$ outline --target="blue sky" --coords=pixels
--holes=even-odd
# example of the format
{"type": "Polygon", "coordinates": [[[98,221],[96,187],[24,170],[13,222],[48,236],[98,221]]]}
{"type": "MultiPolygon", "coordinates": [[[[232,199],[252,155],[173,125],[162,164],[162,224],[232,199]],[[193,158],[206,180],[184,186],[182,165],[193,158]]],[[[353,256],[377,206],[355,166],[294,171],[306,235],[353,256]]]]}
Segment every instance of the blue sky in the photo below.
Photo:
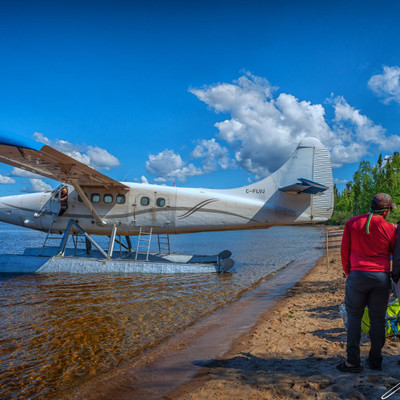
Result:
{"type": "MultiPolygon", "coordinates": [[[[205,1],[192,3],[185,1],[71,1],[40,1],[0,3],[0,130],[47,142],[119,180],[223,188],[242,186],[271,172],[287,159],[303,136],[318,136],[331,152],[336,182],[350,180],[361,159],[376,161],[380,152],[386,155],[400,149],[399,125],[400,109],[400,25],[398,21],[400,5],[399,1],[205,1]]],[[[8,166],[0,165],[1,196],[45,188],[56,183],[26,176],[8,166]]]]}

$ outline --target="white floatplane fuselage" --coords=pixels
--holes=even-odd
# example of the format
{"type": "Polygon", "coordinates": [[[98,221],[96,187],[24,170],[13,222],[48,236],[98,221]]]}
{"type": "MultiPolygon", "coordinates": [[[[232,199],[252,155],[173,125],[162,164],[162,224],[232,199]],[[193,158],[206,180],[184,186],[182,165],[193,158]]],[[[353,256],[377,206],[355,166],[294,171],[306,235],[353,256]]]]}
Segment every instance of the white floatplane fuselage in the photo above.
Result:
{"type": "Polygon", "coordinates": [[[70,219],[77,221],[84,230],[91,234],[110,235],[111,227],[117,226],[119,235],[137,235],[140,227],[151,227],[154,233],[167,233],[174,234],[207,231],[216,231],[266,228],[275,225],[287,225],[323,222],[330,218],[333,210],[333,186],[332,173],[328,154],[318,139],[306,138],[300,144],[290,159],[277,171],[259,182],[239,188],[226,190],[185,188],[123,182],[119,186],[111,185],[80,185],[72,177],[68,184],[68,207],[63,215],[59,216],[60,202],[55,191],[0,197],[0,220],[9,223],[44,231],[63,232],[70,219]]]}

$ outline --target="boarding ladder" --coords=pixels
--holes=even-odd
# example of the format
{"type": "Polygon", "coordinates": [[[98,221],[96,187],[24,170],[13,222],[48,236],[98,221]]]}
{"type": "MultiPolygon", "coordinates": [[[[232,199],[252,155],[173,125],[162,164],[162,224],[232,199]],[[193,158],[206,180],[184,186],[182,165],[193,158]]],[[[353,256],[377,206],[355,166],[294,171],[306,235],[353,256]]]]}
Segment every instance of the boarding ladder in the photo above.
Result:
{"type": "Polygon", "coordinates": [[[53,220],[50,226],[46,236],[40,252],[40,255],[43,255],[43,252],[45,248],[55,248],[59,249],[60,248],[61,241],[63,238],[64,237],[59,234],[53,234],[52,231],[53,226],[55,222],[55,220],[53,220]],[[48,241],[58,240],[59,242],[60,240],[60,244],[57,246],[55,246],[47,245],[48,241]]]}
{"type": "Polygon", "coordinates": [[[140,227],[137,243],[137,247],[135,255],[135,260],[138,260],[138,255],[141,254],[145,254],[146,256],[145,260],[148,261],[149,259],[150,248],[153,228],[151,227],[149,231],[145,231],[144,227],[140,227]]]}
{"type": "Polygon", "coordinates": [[[158,241],[159,253],[164,254],[170,254],[170,244],[169,235],[168,233],[166,234],[158,234],[158,241]]]}

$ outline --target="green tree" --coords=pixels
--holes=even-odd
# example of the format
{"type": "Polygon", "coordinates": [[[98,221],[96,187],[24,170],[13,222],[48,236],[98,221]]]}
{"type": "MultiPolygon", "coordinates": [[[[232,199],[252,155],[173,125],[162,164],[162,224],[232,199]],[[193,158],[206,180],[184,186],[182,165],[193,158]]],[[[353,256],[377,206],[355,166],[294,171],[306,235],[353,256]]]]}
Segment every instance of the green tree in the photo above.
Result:
{"type": "Polygon", "coordinates": [[[387,221],[398,223],[400,220],[400,156],[399,152],[395,152],[392,156],[386,157],[383,161],[382,154],[380,154],[376,165],[372,165],[369,161],[361,161],[359,167],[353,176],[353,181],[347,183],[343,192],[339,192],[336,186],[334,188],[334,199],[335,203],[333,215],[329,223],[338,224],[344,224],[347,220],[353,216],[369,212],[371,200],[374,194],[382,192],[390,194],[395,204],[399,204],[399,208],[392,211],[387,221]]]}

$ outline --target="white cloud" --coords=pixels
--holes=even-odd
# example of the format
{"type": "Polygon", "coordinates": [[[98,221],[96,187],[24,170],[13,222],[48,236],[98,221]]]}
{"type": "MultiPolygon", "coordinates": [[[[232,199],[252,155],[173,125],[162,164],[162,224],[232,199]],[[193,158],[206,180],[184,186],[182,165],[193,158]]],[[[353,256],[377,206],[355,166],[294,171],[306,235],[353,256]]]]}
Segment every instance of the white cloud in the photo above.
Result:
{"type": "Polygon", "coordinates": [[[0,184],[14,184],[17,182],[14,179],[7,176],[1,175],[0,173],[0,184]]]}
{"type": "Polygon", "coordinates": [[[152,175],[156,176],[155,182],[165,182],[174,180],[178,180],[182,182],[186,181],[187,177],[202,174],[201,170],[192,164],[186,165],[179,154],[174,153],[174,151],[167,149],[155,155],[150,154],[149,159],[146,163],[146,170],[152,175]]]}
{"type": "Polygon", "coordinates": [[[18,177],[24,177],[37,178],[41,175],[38,175],[28,171],[26,171],[22,169],[14,167],[11,172],[11,176],[18,177]]]}
{"type": "Polygon", "coordinates": [[[379,96],[383,98],[384,103],[389,104],[392,100],[400,104],[400,67],[396,66],[391,67],[387,66],[383,66],[383,73],[372,76],[368,82],[368,86],[379,96]]]}
{"type": "MultiPolygon", "coordinates": [[[[340,96],[334,99],[335,120],[335,124],[334,128],[340,141],[348,143],[348,150],[343,155],[341,162],[344,163],[348,160],[355,160],[350,162],[359,161],[368,151],[370,145],[375,145],[381,150],[392,150],[400,147],[400,136],[396,135],[386,136],[386,130],[380,125],[376,124],[358,110],[348,104],[344,98],[340,96]]],[[[340,161],[340,155],[343,149],[340,143],[332,149],[333,158],[340,161]]]]}
{"type": "MultiPolygon", "coordinates": [[[[386,137],[386,131],[382,126],[375,124],[358,110],[348,104],[343,97],[330,98],[327,103],[327,107],[333,107],[335,118],[328,124],[326,117],[326,110],[322,104],[313,104],[309,101],[300,100],[291,94],[283,93],[273,96],[274,89],[267,80],[248,74],[231,84],[222,83],[199,89],[192,89],[191,92],[217,112],[229,113],[231,118],[215,123],[218,130],[218,137],[228,143],[230,150],[234,152],[237,163],[247,171],[260,176],[265,176],[278,168],[287,160],[302,138],[310,136],[319,138],[331,153],[332,164],[337,167],[345,163],[357,162],[368,153],[371,146],[377,146],[381,149],[396,148],[400,147],[400,138],[395,135],[386,137]]],[[[206,153],[195,149],[193,155],[206,153]]]]}
{"type": "Polygon", "coordinates": [[[95,168],[103,168],[108,170],[111,168],[119,166],[120,164],[118,159],[106,150],[99,147],[88,146],[87,154],[90,159],[90,164],[95,168]]]}
{"type": "Polygon", "coordinates": [[[57,150],[85,164],[97,169],[104,169],[109,170],[109,169],[120,165],[119,160],[106,150],[96,146],[92,146],[76,145],[64,140],[58,139],[53,141],[47,138],[41,133],[36,132],[33,137],[38,141],[53,147],[57,150]]]}
{"type": "Polygon", "coordinates": [[[274,89],[267,80],[248,74],[232,84],[219,84],[204,88],[190,91],[217,111],[223,111],[231,113],[231,118],[214,124],[219,129],[218,137],[226,141],[234,152],[237,163],[243,168],[252,173],[265,176],[282,165],[303,137],[308,136],[315,136],[326,140],[334,136],[324,118],[325,111],[322,105],[314,105],[306,101],[300,101],[292,95],[283,93],[276,98],[272,97],[274,89]]]}
{"type": "Polygon", "coordinates": [[[203,166],[203,172],[207,174],[208,173],[218,170],[219,167],[224,170],[235,166],[235,161],[230,158],[229,151],[228,149],[222,146],[213,138],[209,140],[200,140],[198,145],[196,146],[191,155],[194,158],[203,158],[202,164],[203,166]]]}
{"type": "Polygon", "coordinates": [[[140,179],[141,179],[141,183],[146,184],[148,184],[148,178],[147,180],[146,176],[142,175],[140,179]]]}
{"type": "MultiPolygon", "coordinates": [[[[201,162],[201,167],[185,162],[180,155],[170,150],[165,150],[157,155],[150,155],[146,165],[147,171],[156,177],[155,181],[162,182],[175,179],[183,181],[190,176],[210,173],[219,169],[234,168],[238,165],[254,175],[251,179],[259,179],[276,170],[288,159],[300,141],[307,136],[315,137],[321,140],[330,153],[332,165],[337,168],[344,164],[358,162],[375,148],[382,151],[400,149],[400,135],[388,135],[382,125],[376,124],[359,110],[349,104],[343,96],[332,96],[323,104],[313,104],[309,101],[296,98],[292,93],[276,93],[277,89],[265,79],[247,73],[232,83],[220,83],[189,91],[213,109],[217,113],[229,114],[229,118],[218,121],[215,126],[218,130],[216,137],[208,140],[200,138],[191,154],[194,163],[201,162]],[[328,121],[326,117],[327,108],[335,114],[333,120],[328,121]],[[219,142],[224,140],[227,147],[219,142]]],[[[396,85],[392,84],[393,93],[396,85]]]]}
{"type": "Polygon", "coordinates": [[[346,179],[342,179],[334,178],[334,184],[345,184],[349,181],[346,179]]]}
{"type": "Polygon", "coordinates": [[[51,144],[50,140],[41,133],[37,132],[35,132],[34,135],[35,140],[46,145],[50,145],[51,144]]]}
{"type": "Polygon", "coordinates": [[[40,179],[36,179],[32,178],[34,179],[29,179],[31,186],[32,187],[25,187],[21,190],[24,192],[39,192],[50,191],[52,190],[52,186],[46,183],[40,179]]]}

